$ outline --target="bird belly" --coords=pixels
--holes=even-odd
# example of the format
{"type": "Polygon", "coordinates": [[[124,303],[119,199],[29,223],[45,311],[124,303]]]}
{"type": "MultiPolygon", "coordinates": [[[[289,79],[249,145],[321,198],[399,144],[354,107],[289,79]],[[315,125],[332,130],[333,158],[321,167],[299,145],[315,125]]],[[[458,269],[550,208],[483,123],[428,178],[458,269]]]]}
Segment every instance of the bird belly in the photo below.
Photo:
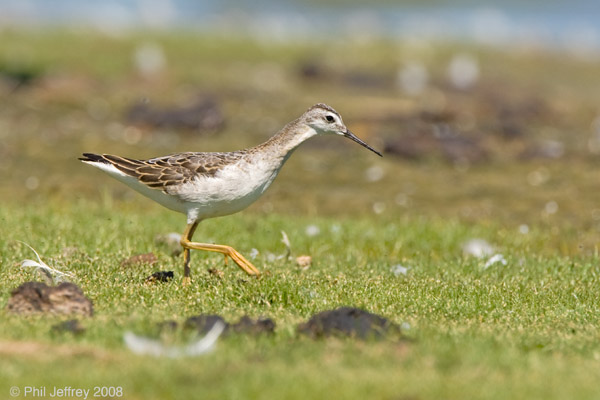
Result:
{"type": "Polygon", "coordinates": [[[135,178],[127,176],[118,176],[112,175],[117,179],[143,195],[171,210],[186,214],[189,207],[186,202],[179,199],[175,196],[170,195],[158,189],[151,188],[140,182],[135,178]]]}
{"type": "Polygon", "coordinates": [[[187,211],[189,220],[191,211],[196,214],[196,219],[203,219],[233,214],[246,208],[258,199],[270,185],[277,175],[279,168],[274,169],[265,168],[261,165],[251,165],[245,164],[224,167],[216,176],[199,176],[177,189],[177,196],[186,203],[192,210],[187,211]]]}

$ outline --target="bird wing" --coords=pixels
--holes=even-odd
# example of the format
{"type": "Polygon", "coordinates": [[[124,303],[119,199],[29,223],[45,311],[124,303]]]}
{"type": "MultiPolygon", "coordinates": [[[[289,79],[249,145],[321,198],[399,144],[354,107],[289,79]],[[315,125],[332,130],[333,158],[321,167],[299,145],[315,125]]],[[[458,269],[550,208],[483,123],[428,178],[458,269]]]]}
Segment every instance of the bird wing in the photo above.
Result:
{"type": "Polygon", "coordinates": [[[175,154],[146,160],[139,160],[113,155],[106,154],[98,155],[85,152],[80,160],[88,162],[99,162],[111,164],[120,171],[137,179],[148,187],[165,191],[171,186],[186,183],[199,176],[214,176],[223,166],[236,161],[240,159],[244,153],[243,151],[224,153],[196,153],[192,152],[175,154]]]}

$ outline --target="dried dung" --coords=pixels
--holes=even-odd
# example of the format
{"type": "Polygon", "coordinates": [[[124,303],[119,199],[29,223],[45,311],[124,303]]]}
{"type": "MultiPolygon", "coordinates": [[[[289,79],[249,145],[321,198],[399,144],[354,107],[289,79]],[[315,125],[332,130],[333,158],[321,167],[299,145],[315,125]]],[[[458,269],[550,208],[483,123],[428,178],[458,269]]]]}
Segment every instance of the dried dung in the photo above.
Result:
{"type": "Polygon", "coordinates": [[[264,333],[273,334],[276,326],[274,321],[268,318],[266,319],[253,319],[247,316],[243,316],[236,324],[230,326],[231,330],[236,333],[256,335],[264,333]]]}
{"type": "Polygon", "coordinates": [[[343,307],[333,310],[324,311],[314,315],[309,321],[298,326],[298,332],[309,336],[315,338],[334,336],[351,337],[355,337],[363,339],[370,338],[380,338],[391,332],[399,332],[399,328],[394,324],[385,318],[360,309],[348,307],[343,307]]]}
{"type": "Polygon", "coordinates": [[[236,324],[229,324],[220,315],[206,315],[202,314],[200,315],[191,317],[186,320],[185,326],[197,330],[199,334],[205,334],[212,329],[215,324],[219,321],[226,325],[224,334],[234,333],[238,334],[257,335],[264,333],[273,334],[276,326],[274,321],[270,319],[254,319],[247,316],[242,316],[236,324]]]}
{"type": "Polygon", "coordinates": [[[8,302],[7,307],[9,311],[19,314],[47,313],[64,314],[80,314],[85,316],[89,316],[93,315],[93,304],[83,293],[81,289],[75,284],[68,282],[64,282],[56,286],[49,286],[40,282],[26,282],[11,292],[11,296],[8,302]]]}
{"type": "Polygon", "coordinates": [[[189,317],[185,322],[185,327],[192,328],[198,331],[198,333],[203,335],[209,332],[217,322],[221,322],[226,325],[225,331],[228,331],[229,325],[221,316],[217,315],[200,314],[200,315],[189,317]]]}

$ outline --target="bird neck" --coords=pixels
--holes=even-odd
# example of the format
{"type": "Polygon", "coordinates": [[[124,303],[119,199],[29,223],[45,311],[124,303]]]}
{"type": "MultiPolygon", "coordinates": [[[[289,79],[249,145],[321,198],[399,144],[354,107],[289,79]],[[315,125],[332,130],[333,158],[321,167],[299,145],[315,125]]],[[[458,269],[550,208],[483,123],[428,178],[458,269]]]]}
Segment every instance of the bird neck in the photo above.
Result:
{"type": "Polygon", "coordinates": [[[286,125],[277,133],[267,141],[246,151],[248,158],[256,165],[258,169],[264,172],[268,178],[263,183],[263,191],[268,188],[292,153],[301,143],[318,134],[315,130],[306,124],[296,120],[286,125]]]}
{"type": "Polygon", "coordinates": [[[286,161],[294,150],[305,141],[318,134],[313,128],[297,120],[296,120],[289,123],[285,126],[277,133],[259,147],[267,148],[271,154],[276,154],[282,159],[282,163],[286,161]]]}

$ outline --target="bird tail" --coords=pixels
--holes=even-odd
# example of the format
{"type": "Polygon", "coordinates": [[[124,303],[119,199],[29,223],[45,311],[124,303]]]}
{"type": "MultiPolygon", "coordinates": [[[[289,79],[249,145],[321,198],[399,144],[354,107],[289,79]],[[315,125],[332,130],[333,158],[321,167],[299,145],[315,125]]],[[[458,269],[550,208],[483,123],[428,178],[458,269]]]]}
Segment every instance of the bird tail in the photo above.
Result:
{"type": "Polygon", "coordinates": [[[96,154],[92,153],[83,153],[83,157],[77,158],[80,160],[84,162],[97,162],[108,163],[108,161],[101,155],[96,154]]]}

